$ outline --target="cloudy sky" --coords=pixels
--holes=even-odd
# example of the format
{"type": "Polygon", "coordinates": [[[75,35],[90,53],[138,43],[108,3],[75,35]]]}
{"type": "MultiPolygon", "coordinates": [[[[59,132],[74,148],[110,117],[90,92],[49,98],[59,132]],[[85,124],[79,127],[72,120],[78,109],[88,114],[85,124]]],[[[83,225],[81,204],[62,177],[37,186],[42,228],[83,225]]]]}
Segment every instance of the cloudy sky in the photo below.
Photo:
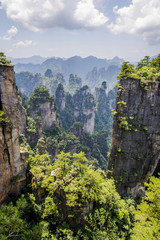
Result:
{"type": "Polygon", "coordinates": [[[147,55],[153,56],[160,53],[160,0],[0,0],[0,51],[4,51],[7,56],[16,57],[28,57],[34,55],[39,55],[47,57],[53,56],[66,58],[77,55],[84,57],[92,55],[101,58],[112,58],[116,56],[123,58],[130,61],[138,60],[147,55]]]}

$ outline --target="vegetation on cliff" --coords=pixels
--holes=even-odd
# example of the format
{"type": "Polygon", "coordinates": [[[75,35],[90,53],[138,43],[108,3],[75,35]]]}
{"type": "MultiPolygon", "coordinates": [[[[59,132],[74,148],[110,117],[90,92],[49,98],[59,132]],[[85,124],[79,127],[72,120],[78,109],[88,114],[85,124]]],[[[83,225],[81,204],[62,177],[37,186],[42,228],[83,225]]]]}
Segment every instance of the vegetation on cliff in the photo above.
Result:
{"type": "Polygon", "coordinates": [[[145,56],[135,67],[134,65],[129,63],[130,62],[123,62],[122,66],[121,67],[121,71],[119,75],[116,77],[119,79],[128,78],[128,77],[136,79],[139,79],[147,81],[160,81],[160,53],[157,57],[151,60],[149,56],[145,56]]]}
{"type": "Polygon", "coordinates": [[[13,240],[22,239],[69,239],[89,239],[128,239],[131,233],[131,227],[133,223],[133,205],[128,203],[120,197],[115,188],[114,181],[106,179],[105,173],[101,170],[94,170],[92,164],[91,166],[82,152],[78,154],[73,154],[61,152],[52,163],[48,155],[30,155],[28,162],[29,171],[32,178],[32,194],[27,194],[25,199],[23,195],[17,202],[16,206],[10,205],[1,207],[0,210],[0,233],[3,239],[7,239],[11,236],[13,240]]]}
{"type": "Polygon", "coordinates": [[[3,124],[5,124],[9,122],[9,121],[5,115],[6,115],[4,111],[0,110],[0,125],[3,124]]]}
{"type": "Polygon", "coordinates": [[[96,92],[97,98],[95,102],[96,102],[95,119],[95,126],[94,128],[95,132],[101,131],[103,130],[107,130],[108,134],[107,142],[108,146],[108,148],[111,143],[111,137],[113,120],[113,116],[112,112],[115,107],[115,103],[117,90],[115,87],[114,89],[109,91],[107,95],[106,93],[107,89],[106,82],[103,82],[101,88],[96,88],[96,92]]]}
{"type": "Polygon", "coordinates": [[[11,63],[8,59],[7,61],[5,54],[2,52],[0,52],[0,65],[11,65],[11,63]]]}
{"type": "Polygon", "coordinates": [[[28,239],[38,240],[43,239],[52,239],[56,240],[63,239],[69,240],[94,239],[105,240],[106,238],[110,240],[115,239],[126,239],[139,240],[146,239],[148,240],[153,239],[158,240],[160,236],[159,234],[160,230],[159,224],[160,218],[159,214],[160,202],[159,200],[160,182],[159,178],[152,177],[149,184],[145,184],[147,185],[146,195],[141,203],[135,207],[135,202],[131,199],[123,200],[117,192],[114,183],[113,179],[107,179],[104,172],[100,169],[94,170],[92,163],[88,162],[83,152],[77,154],[73,154],[61,152],[56,158],[53,163],[48,154],[39,155],[31,152],[28,162],[28,168],[31,179],[31,188],[29,192],[24,195],[13,205],[12,203],[8,205],[0,207],[0,234],[2,239],[6,240],[10,238],[14,240],[21,239],[27,240],[28,239]]]}
{"type": "MultiPolygon", "coordinates": [[[[83,124],[90,115],[86,117],[84,112],[94,110],[95,106],[94,98],[86,85],[82,88],[73,96],[64,92],[62,82],[58,88],[57,97],[57,104],[60,111],[63,128],[59,123],[54,120],[47,128],[43,128],[44,120],[46,116],[47,112],[41,114],[40,105],[42,109],[47,101],[50,108],[53,102],[52,114],[55,110],[55,116],[57,116],[57,109],[54,98],[45,86],[36,87],[28,102],[24,97],[22,100],[25,104],[27,119],[26,136],[21,134],[20,139],[21,150],[30,152],[27,164],[28,185],[23,190],[23,194],[16,202],[13,195],[12,197],[13,203],[0,207],[0,235],[2,240],[12,239],[15,240],[35,240],[100,240],[125,240],[160,239],[160,228],[159,224],[160,218],[160,178],[151,177],[150,182],[146,184],[146,195],[138,206],[133,199],[129,197],[122,198],[116,190],[115,184],[113,179],[107,179],[105,170],[107,166],[107,151],[108,153],[107,141],[108,133],[111,126],[111,109],[114,105],[115,91],[111,91],[106,95],[106,84],[104,83],[101,88],[97,90],[96,121],[96,133],[91,134],[83,130],[83,124]],[[75,108],[79,114],[74,116],[75,108]]],[[[137,65],[136,69],[131,65],[127,63],[123,64],[121,73],[124,77],[136,74],[136,71],[144,71],[144,67],[151,67],[151,62],[153,67],[158,69],[158,60],[150,62],[147,57],[137,65]]],[[[119,128],[126,130],[130,130],[130,126],[123,115],[119,120],[119,128]]],[[[73,75],[69,82],[76,82],[78,89],[82,82],[78,77],[73,75]]],[[[54,78],[52,73],[49,69],[46,73],[47,84],[50,84],[49,78],[54,78]]],[[[119,101],[117,106],[126,108],[126,101],[119,101]]],[[[0,111],[0,122],[4,122],[5,116],[3,111],[0,111]]],[[[119,147],[116,153],[123,154],[123,150],[119,147]]],[[[59,81],[63,81],[63,75],[58,75],[59,81]]],[[[141,155],[137,159],[137,161],[142,161],[141,155]]],[[[132,120],[135,118],[131,115],[128,119],[132,120]]],[[[19,180],[15,179],[15,185],[19,180]]],[[[158,77],[153,80],[159,81],[158,77]]],[[[144,135],[146,130],[143,127],[144,135]]]]}
{"type": "Polygon", "coordinates": [[[150,183],[146,183],[145,185],[147,188],[145,194],[146,192],[146,194],[141,203],[137,206],[137,210],[135,212],[135,221],[133,231],[132,240],[139,240],[146,239],[144,240],[156,239],[160,239],[160,178],[157,178],[153,176],[150,179],[150,183]]]}

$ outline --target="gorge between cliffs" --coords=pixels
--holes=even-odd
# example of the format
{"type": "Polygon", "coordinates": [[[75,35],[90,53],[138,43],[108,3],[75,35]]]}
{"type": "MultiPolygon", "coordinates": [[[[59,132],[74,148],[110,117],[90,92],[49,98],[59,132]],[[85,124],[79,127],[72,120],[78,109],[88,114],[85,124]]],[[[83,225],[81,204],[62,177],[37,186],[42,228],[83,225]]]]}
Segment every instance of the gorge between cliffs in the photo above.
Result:
{"type": "MultiPolygon", "coordinates": [[[[115,87],[105,79],[95,77],[93,86],[91,76],[95,71],[98,76],[97,69],[89,74],[89,86],[83,83],[82,79],[75,74],[70,74],[68,82],[61,73],[54,73],[49,68],[44,75],[38,73],[34,75],[28,72],[17,75],[17,82],[21,91],[18,90],[13,66],[9,62],[0,64],[0,205],[0,239],[34,239],[54,239],[78,240],[85,239],[113,240],[124,239],[160,239],[160,184],[159,180],[160,164],[160,112],[159,108],[160,96],[160,55],[151,61],[144,59],[137,66],[124,62],[121,67],[121,71],[118,76],[119,80],[115,87]],[[21,83],[20,75],[23,79],[21,83]]],[[[102,69],[99,73],[106,74],[106,70],[102,69]]]]}

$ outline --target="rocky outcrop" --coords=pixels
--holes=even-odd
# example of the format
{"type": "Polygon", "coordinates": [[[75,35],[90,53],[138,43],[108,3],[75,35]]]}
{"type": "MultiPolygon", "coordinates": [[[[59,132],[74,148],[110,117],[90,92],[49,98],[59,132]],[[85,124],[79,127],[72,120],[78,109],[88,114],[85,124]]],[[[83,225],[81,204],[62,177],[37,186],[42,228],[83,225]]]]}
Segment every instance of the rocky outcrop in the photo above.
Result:
{"type": "Polygon", "coordinates": [[[143,85],[140,80],[130,79],[121,79],[117,97],[117,100],[113,127],[112,142],[108,169],[111,170],[116,181],[117,187],[121,194],[130,194],[137,199],[143,196],[143,193],[141,188],[151,175],[156,174],[160,171],[160,120],[160,110],[159,106],[160,98],[160,82],[150,82],[146,85],[143,85]]]}
{"type": "Polygon", "coordinates": [[[27,139],[32,148],[33,147],[37,144],[39,138],[45,137],[44,136],[43,131],[50,131],[55,125],[59,126],[59,119],[56,106],[55,101],[53,96],[50,96],[49,91],[46,87],[40,86],[36,88],[35,89],[29,101],[29,105],[27,111],[28,115],[27,120],[27,139]]]}
{"type": "Polygon", "coordinates": [[[18,193],[21,188],[24,185],[25,181],[26,164],[25,157],[25,153],[20,154],[19,139],[19,124],[22,119],[18,119],[19,114],[18,105],[18,96],[17,87],[15,81],[13,66],[9,65],[0,65],[0,111],[1,115],[0,120],[0,203],[7,197],[9,193],[13,193],[14,192],[18,193]]]}
{"type": "Polygon", "coordinates": [[[57,110],[54,98],[49,94],[49,90],[45,87],[39,86],[41,87],[36,88],[33,94],[30,99],[29,104],[28,111],[28,115],[34,119],[36,121],[38,118],[41,122],[42,124],[42,128],[45,132],[45,130],[49,130],[52,125],[55,124],[59,125],[59,121],[57,113],[57,110]]]}
{"type": "Polygon", "coordinates": [[[60,114],[60,118],[62,126],[65,130],[69,130],[71,126],[72,126],[74,122],[79,122],[83,123],[83,129],[87,132],[93,134],[95,130],[95,132],[105,129],[108,131],[109,135],[111,135],[112,124],[113,120],[112,110],[115,106],[116,94],[117,89],[110,90],[109,92],[106,82],[102,82],[101,88],[95,88],[95,97],[91,94],[87,85],[83,86],[81,89],[77,90],[73,97],[70,93],[65,92],[62,84],[59,84],[56,93],[56,104],[58,108],[60,114]]]}
{"type": "Polygon", "coordinates": [[[92,134],[94,131],[95,110],[95,104],[93,95],[89,93],[89,89],[88,86],[85,86],[80,89],[80,91],[79,89],[73,97],[74,105],[74,121],[76,121],[84,123],[84,130],[92,134]]]}
{"type": "Polygon", "coordinates": [[[108,131],[108,135],[110,139],[111,138],[112,126],[113,120],[112,109],[116,108],[115,107],[116,94],[116,90],[114,87],[114,89],[109,91],[107,86],[107,82],[103,81],[101,87],[99,88],[95,88],[95,100],[96,104],[95,121],[95,132],[98,131],[102,130],[104,129],[108,131]]]}
{"type": "Polygon", "coordinates": [[[65,100],[66,96],[66,95],[62,84],[60,83],[57,88],[55,96],[56,96],[56,104],[60,112],[64,110],[66,105],[66,98],[65,100]]]}
{"type": "Polygon", "coordinates": [[[56,92],[56,104],[57,104],[60,115],[61,123],[62,123],[62,127],[67,130],[72,126],[74,122],[79,122],[83,123],[83,130],[92,134],[94,132],[95,112],[95,104],[93,95],[89,92],[89,90],[88,86],[84,86],[80,89],[76,91],[76,92],[73,96],[67,92],[65,92],[62,84],[59,84],[57,89],[56,92]]]}

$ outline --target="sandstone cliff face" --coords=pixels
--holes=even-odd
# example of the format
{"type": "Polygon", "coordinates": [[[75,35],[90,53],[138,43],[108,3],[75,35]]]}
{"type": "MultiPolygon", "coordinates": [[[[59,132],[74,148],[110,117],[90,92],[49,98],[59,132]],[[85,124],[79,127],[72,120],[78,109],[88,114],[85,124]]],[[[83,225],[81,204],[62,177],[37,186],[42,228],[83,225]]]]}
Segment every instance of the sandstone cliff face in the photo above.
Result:
{"type": "Polygon", "coordinates": [[[23,185],[25,181],[25,173],[26,167],[24,153],[22,158],[20,155],[19,138],[19,121],[18,117],[19,113],[18,106],[18,97],[17,88],[14,75],[13,66],[4,65],[0,65],[0,110],[5,113],[5,118],[9,122],[1,120],[0,123],[0,203],[6,198],[9,193],[14,192],[18,192],[23,185]]]}
{"type": "Polygon", "coordinates": [[[28,109],[27,110],[28,114],[27,121],[27,139],[32,148],[33,147],[37,144],[39,138],[45,137],[44,136],[44,131],[50,131],[50,128],[54,127],[54,125],[59,125],[59,118],[57,112],[57,110],[54,98],[50,96],[49,91],[47,88],[41,86],[37,88],[36,88],[34,92],[29,101],[28,109]]]}
{"type": "Polygon", "coordinates": [[[123,79],[119,82],[121,86],[118,92],[115,113],[113,128],[112,139],[111,153],[108,166],[108,170],[113,170],[113,175],[116,180],[118,190],[122,194],[131,194],[135,198],[142,197],[143,195],[141,188],[151,175],[156,174],[160,169],[160,110],[159,106],[160,98],[160,83],[156,82],[149,82],[146,90],[144,86],[141,86],[140,80],[130,79],[123,79]]]}
{"type": "Polygon", "coordinates": [[[43,125],[43,130],[49,130],[50,127],[55,123],[55,124],[59,124],[59,121],[57,116],[57,112],[55,108],[55,102],[53,101],[51,102],[49,102],[41,103],[39,106],[32,115],[32,116],[35,120],[37,115],[39,115],[40,118],[43,125]]]}

